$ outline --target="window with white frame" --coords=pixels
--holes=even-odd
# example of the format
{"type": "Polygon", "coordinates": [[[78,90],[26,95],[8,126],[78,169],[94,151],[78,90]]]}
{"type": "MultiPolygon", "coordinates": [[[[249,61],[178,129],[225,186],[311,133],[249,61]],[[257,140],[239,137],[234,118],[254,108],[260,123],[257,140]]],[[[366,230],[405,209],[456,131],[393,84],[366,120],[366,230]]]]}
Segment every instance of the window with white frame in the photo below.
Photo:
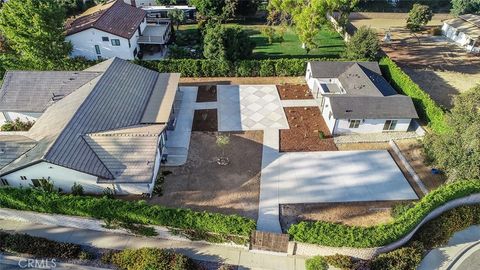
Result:
{"type": "Polygon", "coordinates": [[[349,121],[349,128],[358,128],[361,122],[361,120],[356,119],[352,119],[350,120],[349,121]]]}
{"type": "Polygon", "coordinates": [[[397,120],[386,120],[384,126],[383,130],[386,131],[396,130],[395,129],[397,124],[397,120]]]}
{"type": "Polygon", "coordinates": [[[111,42],[112,46],[120,46],[120,40],[118,39],[111,39],[111,42]]]}

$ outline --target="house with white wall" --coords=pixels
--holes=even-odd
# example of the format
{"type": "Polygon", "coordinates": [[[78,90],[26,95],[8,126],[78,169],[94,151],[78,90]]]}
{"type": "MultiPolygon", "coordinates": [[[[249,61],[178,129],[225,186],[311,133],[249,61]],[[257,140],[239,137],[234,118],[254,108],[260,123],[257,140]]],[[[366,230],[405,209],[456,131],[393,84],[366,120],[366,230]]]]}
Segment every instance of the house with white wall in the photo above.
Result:
{"type": "Polygon", "coordinates": [[[443,22],[442,31],[443,35],[463,47],[468,51],[478,53],[480,52],[480,15],[466,14],[453,19],[447,20],[443,22]]]}
{"type": "MultiPolygon", "coordinates": [[[[25,93],[17,92],[18,97],[24,96],[33,106],[46,107],[28,132],[8,134],[4,132],[0,136],[0,185],[7,185],[17,187],[42,186],[48,180],[64,192],[69,192],[74,183],[81,184],[87,193],[100,194],[108,187],[118,194],[150,194],[156,181],[161,161],[165,153],[166,130],[173,117],[173,105],[178,88],[179,74],[161,74],[118,58],[112,58],[80,73],[67,88],[77,88],[54,100],[45,101],[46,90],[35,92],[36,88],[43,89],[54,81],[64,82],[65,73],[45,72],[43,77],[52,79],[43,81],[36,81],[39,85],[31,85],[31,91],[25,93]],[[44,102],[33,103],[36,97],[44,102]]],[[[26,84],[29,77],[29,71],[21,75],[26,84]]],[[[32,78],[40,77],[37,72],[31,72],[32,78]]],[[[23,82],[15,82],[12,76],[11,83],[18,86],[23,82]]],[[[26,102],[21,98],[17,98],[18,103],[26,102]]]]}
{"type": "Polygon", "coordinates": [[[166,45],[170,38],[171,30],[169,21],[164,21],[160,24],[151,24],[147,23],[147,13],[143,10],[127,4],[121,0],[115,0],[92,7],[79,16],[68,20],[66,24],[66,40],[71,42],[73,46],[72,57],[84,57],[91,60],[112,58],[117,57],[128,60],[132,60],[153,48],[159,53],[159,58],[163,57],[166,50],[166,45]]]}
{"type": "Polygon", "coordinates": [[[314,96],[319,102],[322,115],[331,133],[335,135],[358,133],[373,133],[407,131],[412,120],[418,117],[412,99],[407,96],[398,94],[383,77],[378,62],[326,62],[317,61],[307,63],[306,81],[314,96]]]}

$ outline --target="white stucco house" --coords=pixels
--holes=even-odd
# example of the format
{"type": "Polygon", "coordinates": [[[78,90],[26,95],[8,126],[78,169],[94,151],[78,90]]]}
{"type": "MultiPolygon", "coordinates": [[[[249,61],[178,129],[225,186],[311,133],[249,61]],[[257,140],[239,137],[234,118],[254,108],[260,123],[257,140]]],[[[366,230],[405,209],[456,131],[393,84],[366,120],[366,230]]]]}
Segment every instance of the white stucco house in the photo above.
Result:
{"type": "Polygon", "coordinates": [[[418,117],[412,99],[407,96],[398,94],[383,77],[377,62],[326,62],[317,61],[307,63],[306,81],[314,96],[319,102],[322,115],[332,135],[338,135],[356,133],[375,133],[386,132],[407,131],[412,120],[418,117]]]}
{"type": "Polygon", "coordinates": [[[9,72],[1,93],[9,101],[0,103],[0,111],[8,103],[7,111],[24,106],[23,112],[31,110],[36,112],[36,122],[28,132],[4,132],[0,134],[0,185],[19,187],[40,186],[46,181],[50,181],[64,192],[69,192],[74,183],[81,184],[87,193],[100,194],[107,188],[113,189],[117,194],[151,194],[161,162],[165,157],[166,130],[174,118],[173,105],[178,88],[179,74],[161,74],[118,58],[113,58],[81,72],[9,72]]]}
{"type": "Polygon", "coordinates": [[[463,47],[468,51],[478,53],[480,52],[480,15],[466,14],[453,19],[447,20],[443,22],[442,31],[443,35],[463,47]]]}
{"type": "Polygon", "coordinates": [[[71,42],[73,46],[72,57],[84,57],[91,60],[102,59],[106,59],[114,57],[130,60],[150,54],[155,54],[157,60],[162,58],[166,51],[166,47],[171,35],[171,30],[170,21],[164,20],[160,23],[147,23],[147,15],[146,11],[127,4],[121,0],[114,0],[104,4],[100,4],[89,9],[79,16],[67,20],[66,27],[66,40],[71,42]]]}

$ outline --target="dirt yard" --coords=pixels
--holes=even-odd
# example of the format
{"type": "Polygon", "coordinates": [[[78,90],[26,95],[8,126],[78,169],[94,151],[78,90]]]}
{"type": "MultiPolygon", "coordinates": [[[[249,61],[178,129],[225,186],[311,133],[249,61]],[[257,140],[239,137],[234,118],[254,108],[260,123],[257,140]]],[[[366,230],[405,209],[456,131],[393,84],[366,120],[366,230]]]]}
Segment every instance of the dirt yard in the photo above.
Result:
{"type": "Polygon", "coordinates": [[[195,110],[194,113],[194,117],[192,127],[192,131],[218,131],[218,122],[217,109],[204,109],[202,110],[195,110]]]}
{"type": "Polygon", "coordinates": [[[453,102],[453,98],[460,93],[464,92],[474,87],[478,84],[480,84],[480,71],[476,73],[472,74],[451,71],[447,71],[423,69],[416,69],[405,67],[402,68],[419,86],[430,94],[433,99],[441,105],[448,109],[452,108],[453,102]]]}
{"type": "Polygon", "coordinates": [[[431,173],[432,167],[426,165],[425,157],[422,145],[420,141],[413,139],[405,140],[396,141],[397,145],[400,149],[403,154],[427,188],[430,191],[437,188],[446,181],[445,175],[435,175],[431,173]]]}
{"type": "Polygon", "coordinates": [[[284,109],[290,129],[286,130],[280,130],[280,151],[286,152],[299,151],[336,151],[337,148],[329,131],[318,107],[289,107],[284,109]],[[322,131],[324,138],[321,137],[322,131]]]}
{"type": "Polygon", "coordinates": [[[313,99],[313,96],[307,84],[283,84],[281,85],[277,85],[277,90],[279,94],[281,100],[296,100],[313,99]]]}
{"type": "Polygon", "coordinates": [[[303,221],[317,221],[319,220],[357,226],[370,226],[385,223],[392,220],[391,209],[394,205],[400,203],[400,201],[381,201],[377,202],[326,203],[306,204],[300,204],[280,205],[280,220],[282,228],[285,231],[293,224],[303,221]]]}
{"type": "Polygon", "coordinates": [[[159,197],[156,196],[149,200],[150,203],[173,207],[179,207],[216,212],[227,214],[236,214],[251,218],[256,220],[258,210],[263,133],[256,131],[234,134],[230,135],[230,144],[226,146],[225,154],[230,160],[230,164],[225,166],[218,165],[216,159],[221,155],[221,151],[216,144],[216,133],[198,132],[192,132],[189,154],[187,162],[184,166],[176,167],[166,167],[162,170],[173,172],[166,177],[163,186],[163,195],[159,197]]]}
{"type": "MultiPolygon", "coordinates": [[[[386,32],[390,31],[392,40],[391,44],[383,44],[382,48],[385,53],[394,60],[410,75],[412,79],[431,95],[433,99],[446,108],[451,108],[452,100],[454,96],[471,88],[480,82],[480,56],[468,53],[462,48],[441,36],[433,36],[426,30],[414,36],[405,28],[407,13],[352,13],[350,18],[354,29],[365,25],[377,30],[380,39],[384,38],[386,32]]],[[[450,14],[436,14],[428,24],[428,28],[440,27],[444,20],[451,18],[450,14]]]]}
{"type": "Polygon", "coordinates": [[[198,88],[197,97],[196,102],[213,102],[217,101],[217,86],[215,85],[200,85],[198,88]]]}

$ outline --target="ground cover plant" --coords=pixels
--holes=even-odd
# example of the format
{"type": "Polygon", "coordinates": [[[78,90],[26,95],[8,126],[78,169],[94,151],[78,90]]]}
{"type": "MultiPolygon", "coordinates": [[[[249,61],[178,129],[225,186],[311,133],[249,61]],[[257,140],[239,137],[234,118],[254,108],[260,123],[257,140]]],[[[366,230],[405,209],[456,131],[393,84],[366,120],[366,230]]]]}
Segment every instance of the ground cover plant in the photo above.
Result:
{"type": "Polygon", "coordinates": [[[0,250],[11,252],[29,254],[37,257],[50,258],[73,259],[78,259],[82,251],[81,246],[76,244],[64,243],[49,240],[44,238],[31,236],[24,234],[12,234],[0,231],[0,250]]]}
{"type": "Polygon", "coordinates": [[[128,249],[118,252],[113,252],[105,254],[102,258],[102,261],[116,266],[121,269],[130,270],[144,270],[148,269],[163,270],[191,270],[198,269],[192,259],[182,254],[174,253],[176,252],[155,248],[143,248],[139,249],[128,249]]]}
{"type": "Polygon", "coordinates": [[[86,196],[63,195],[52,192],[44,192],[32,189],[0,188],[0,207],[22,210],[78,216],[89,217],[107,220],[115,220],[119,222],[130,224],[131,223],[149,225],[160,225],[185,230],[195,231],[199,234],[214,234],[219,238],[227,240],[231,240],[242,244],[246,242],[250,234],[255,228],[255,223],[253,220],[234,215],[225,215],[216,213],[200,212],[196,212],[189,209],[179,209],[163,207],[158,205],[149,205],[144,201],[131,202],[103,197],[102,198],[86,196]]]}
{"type": "Polygon", "coordinates": [[[338,254],[331,256],[315,256],[307,260],[307,265],[321,261],[323,261],[336,268],[344,270],[358,270],[362,269],[381,270],[387,269],[392,270],[405,270],[416,269],[423,257],[427,254],[429,250],[443,246],[448,243],[451,238],[456,232],[461,231],[471,226],[480,224],[480,204],[461,206],[450,210],[423,225],[414,235],[410,241],[405,246],[389,252],[381,254],[369,261],[356,259],[352,257],[338,254]]]}
{"type": "Polygon", "coordinates": [[[291,226],[288,232],[295,241],[337,247],[344,246],[362,248],[382,246],[393,242],[399,239],[408,233],[417,226],[421,220],[433,210],[449,201],[476,193],[480,193],[480,181],[476,180],[455,182],[441,187],[425,196],[412,207],[396,218],[391,222],[384,224],[368,227],[350,226],[321,221],[313,222],[301,222],[291,226]]]}

